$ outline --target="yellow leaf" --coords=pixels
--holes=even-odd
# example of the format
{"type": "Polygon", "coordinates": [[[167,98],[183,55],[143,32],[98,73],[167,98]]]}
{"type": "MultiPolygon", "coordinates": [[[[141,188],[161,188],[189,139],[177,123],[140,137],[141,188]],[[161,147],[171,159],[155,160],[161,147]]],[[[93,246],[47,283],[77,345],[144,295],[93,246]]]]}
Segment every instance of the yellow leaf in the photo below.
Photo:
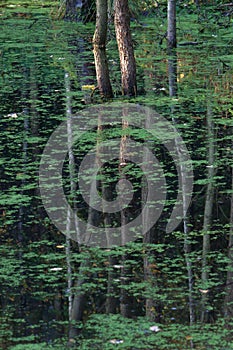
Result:
{"type": "Polygon", "coordinates": [[[83,85],[82,88],[82,90],[92,90],[92,92],[95,88],[95,85],[83,85]]]}

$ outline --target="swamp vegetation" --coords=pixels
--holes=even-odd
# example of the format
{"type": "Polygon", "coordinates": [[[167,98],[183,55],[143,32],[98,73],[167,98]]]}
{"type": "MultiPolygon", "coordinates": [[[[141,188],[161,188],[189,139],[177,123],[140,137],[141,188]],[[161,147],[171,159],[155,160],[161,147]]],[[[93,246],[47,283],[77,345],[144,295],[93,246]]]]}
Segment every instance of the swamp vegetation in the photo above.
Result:
{"type": "MultiPolygon", "coordinates": [[[[4,350],[80,349],[84,350],[95,349],[104,350],[119,349],[132,350],[203,349],[233,350],[233,123],[232,93],[233,89],[233,4],[226,1],[177,1],[176,10],[177,45],[172,54],[167,49],[167,1],[129,1],[131,19],[130,24],[137,70],[137,95],[130,98],[122,95],[120,64],[112,10],[112,1],[108,1],[109,8],[106,47],[111,88],[111,101],[104,100],[97,87],[93,49],[93,36],[95,32],[95,2],[89,1],[86,12],[79,8],[74,22],[63,1],[21,0],[2,0],[0,4],[0,150],[1,154],[0,163],[0,348],[4,350]],[[156,224],[145,236],[123,246],[106,249],[82,246],[65,236],[53,225],[42,204],[38,178],[41,155],[50,135],[60,124],[91,105],[112,103],[127,102],[149,107],[174,124],[185,142],[192,161],[194,180],[192,200],[188,211],[180,225],[170,233],[166,233],[165,227],[177,195],[177,170],[168,151],[152,140],[147,141],[162,165],[168,188],[164,211],[156,224]],[[177,74],[176,85],[170,74],[174,61],[177,74]]],[[[98,132],[90,132],[72,147],[72,157],[66,156],[63,172],[63,189],[69,201],[75,205],[80,217],[88,220],[89,210],[75,187],[77,177],[70,175],[70,160],[78,166],[84,155],[98,142],[98,132]]],[[[133,218],[141,208],[137,203],[142,201],[139,184],[143,177],[137,167],[129,164],[129,176],[135,186],[135,201],[123,214],[133,218]]],[[[119,158],[106,165],[105,171],[112,180],[109,186],[112,192],[117,179],[119,158]]],[[[103,132],[104,137],[122,136],[122,130],[114,129],[114,136],[107,127],[103,132]]],[[[133,136],[139,143],[146,138],[142,131],[133,136]]],[[[103,186],[101,190],[108,198],[109,189],[103,186]]],[[[103,225],[109,225],[109,218],[101,218],[103,225]]]]}

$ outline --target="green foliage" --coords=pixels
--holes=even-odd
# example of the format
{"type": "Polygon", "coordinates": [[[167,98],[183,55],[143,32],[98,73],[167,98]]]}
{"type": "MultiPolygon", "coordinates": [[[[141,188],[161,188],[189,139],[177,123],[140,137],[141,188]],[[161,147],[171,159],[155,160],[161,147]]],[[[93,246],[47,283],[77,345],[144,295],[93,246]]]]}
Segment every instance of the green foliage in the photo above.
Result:
{"type": "MultiPolygon", "coordinates": [[[[186,143],[191,155],[195,178],[193,199],[190,210],[188,238],[184,233],[182,225],[168,236],[163,229],[176,196],[177,173],[167,152],[153,140],[151,147],[162,164],[169,187],[166,207],[160,222],[153,230],[154,245],[142,243],[142,239],[122,247],[105,250],[97,247],[81,249],[72,241],[70,257],[72,287],[68,289],[67,257],[65,239],[56,229],[45,215],[38,193],[38,168],[41,152],[51,132],[64,120],[67,95],[64,82],[64,73],[69,72],[73,113],[79,112],[92,99],[96,102],[102,101],[92,87],[96,85],[91,41],[94,30],[93,24],[69,23],[57,20],[59,3],[52,1],[4,1],[0,4],[1,13],[0,58],[2,70],[0,77],[0,153],[1,196],[0,201],[0,267],[1,302],[0,325],[0,348],[13,350],[28,349],[65,349],[67,345],[68,323],[68,297],[84,293],[86,297],[83,322],[77,325],[80,332],[76,339],[77,348],[109,350],[117,348],[130,350],[189,349],[192,342],[196,349],[232,349],[232,333],[223,322],[223,307],[225,295],[226,273],[232,269],[227,252],[230,210],[232,153],[232,15],[216,3],[198,7],[188,2],[178,2],[178,44],[177,51],[179,96],[175,101],[170,99],[168,92],[166,40],[166,1],[131,1],[132,29],[138,72],[139,96],[133,101],[151,107],[171,121],[171,108],[175,108],[174,118],[176,126],[186,143]],[[216,163],[217,172],[214,178],[216,191],[212,226],[208,232],[211,237],[211,251],[207,258],[211,269],[208,283],[204,286],[201,281],[202,259],[203,218],[207,177],[207,162],[206,113],[208,103],[211,103],[215,123],[216,163]],[[187,266],[187,255],[193,271],[192,295],[194,303],[196,321],[190,328],[189,321],[189,296],[187,266]],[[122,290],[133,300],[132,309],[135,316],[130,319],[119,316],[122,290]],[[208,294],[208,308],[211,324],[199,325],[202,293],[208,294]],[[110,296],[117,299],[116,315],[104,315],[106,299],[110,296]],[[152,314],[159,322],[150,321],[144,317],[146,311],[145,300],[153,300],[152,314]],[[147,258],[149,266],[149,278],[145,278],[144,262],[147,258]],[[112,276],[112,291],[107,293],[109,276],[112,276]],[[189,243],[190,253],[184,253],[184,242],[189,243]],[[156,332],[149,329],[156,324],[161,330],[156,332]],[[78,287],[74,284],[77,280],[83,283],[78,287]]],[[[121,103],[120,73],[117,49],[113,28],[110,26],[107,50],[115,97],[121,103]]],[[[148,135],[144,130],[127,129],[123,131],[118,127],[102,131],[101,139],[118,138],[125,133],[139,143],[147,139],[148,135]]],[[[86,134],[72,149],[78,165],[82,158],[95,144],[98,137],[94,131],[86,134]]],[[[112,170],[118,166],[116,161],[106,165],[105,169],[109,184],[113,187],[120,175],[112,170]]],[[[126,168],[130,177],[135,179],[136,192],[140,187],[142,176],[140,169],[131,165],[126,168]]],[[[71,203],[73,199],[70,189],[68,157],[64,167],[64,190],[71,203]]],[[[88,214],[86,208],[77,194],[77,203],[84,219],[88,214]]],[[[119,217],[114,217],[115,223],[119,222],[119,217]]]]}
{"type": "Polygon", "coordinates": [[[227,340],[227,331],[222,324],[212,326],[208,325],[204,326],[200,330],[200,325],[190,327],[175,323],[170,325],[155,324],[141,317],[133,320],[124,318],[119,315],[93,315],[87,322],[83,330],[83,339],[77,339],[78,347],[83,350],[92,348],[97,349],[109,350],[117,348],[131,350],[154,349],[185,349],[190,347],[191,341],[196,349],[214,349],[218,350],[223,349],[233,349],[232,342],[227,340]],[[151,330],[153,326],[154,326],[157,331],[151,330]]]}

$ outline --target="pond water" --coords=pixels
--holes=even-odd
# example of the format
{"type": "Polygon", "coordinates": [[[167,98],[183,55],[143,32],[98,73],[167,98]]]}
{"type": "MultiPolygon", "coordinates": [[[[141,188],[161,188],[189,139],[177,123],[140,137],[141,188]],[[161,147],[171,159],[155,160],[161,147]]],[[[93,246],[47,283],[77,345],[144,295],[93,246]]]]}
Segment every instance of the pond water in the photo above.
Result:
{"type": "MultiPolygon", "coordinates": [[[[49,345],[59,338],[67,338],[69,326],[69,286],[66,237],[50,222],[41,202],[38,181],[38,172],[41,155],[49,136],[67,116],[67,95],[70,99],[73,115],[90,104],[102,102],[97,92],[92,90],[96,84],[92,43],[94,24],[71,23],[54,18],[54,10],[43,7],[21,7],[1,7],[0,58],[1,73],[0,82],[0,174],[1,178],[0,191],[0,260],[0,349],[20,349],[15,345],[43,343],[49,345]]],[[[223,211],[214,213],[215,230],[222,231],[214,239],[212,248],[226,257],[227,238],[229,215],[230,164],[231,154],[223,149],[231,142],[232,134],[226,128],[231,126],[232,108],[232,33],[220,12],[213,22],[204,9],[201,13],[187,12],[184,6],[179,13],[178,27],[179,43],[177,53],[179,96],[174,102],[169,99],[168,72],[166,45],[164,37],[166,30],[166,15],[163,11],[142,17],[139,21],[131,21],[138,71],[138,85],[139,95],[134,102],[149,106],[169,118],[172,104],[179,110],[179,128],[194,161],[195,186],[196,196],[192,205],[192,216],[189,223],[193,228],[193,256],[196,274],[200,276],[200,263],[201,239],[196,233],[201,229],[203,218],[205,174],[203,167],[206,161],[206,131],[205,127],[206,101],[207,89],[216,111],[217,136],[219,144],[219,154],[224,157],[228,175],[222,180],[225,175],[224,164],[220,162],[218,190],[222,193],[223,211]],[[192,15],[192,27],[188,24],[192,15]],[[228,119],[225,125],[222,118],[228,119]]],[[[159,268],[154,265],[154,272],[158,277],[163,267],[164,271],[159,293],[164,289],[170,303],[160,311],[165,324],[188,323],[187,291],[182,294],[186,281],[177,275],[177,286],[172,273],[176,269],[184,273],[185,268],[181,260],[183,248],[182,235],[164,237],[161,232],[158,236],[158,242],[165,245],[158,254],[159,268]],[[166,259],[174,259],[174,265],[167,268],[166,259]],[[167,257],[162,261],[162,254],[167,257]]],[[[87,275],[86,291],[88,295],[84,313],[84,321],[89,315],[103,312],[104,294],[107,278],[104,271],[104,259],[101,253],[90,252],[91,273],[87,275]]],[[[110,65],[110,71],[115,99],[121,99],[120,74],[117,50],[113,29],[111,25],[107,49],[110,65]]],[[[143,283],[142,258],[137,256],[131,259],[135,284],[143,283]]],[[[142,317],[146,311],[143,302],[146,297],[141,295],[140,291],[135,290],[134,313],[142,317]]],[[[224,284],[226,261],[214,261],[217,277],[212,283],[224,284]]],[[[212,309],[216,309],[215,320],[220,313],[223,291],[213,289],[212,309]]],[[[76,242],[71,242],[72,254],[71,263],[80,264],[81,257],[76,242]]],[[[200,310],[199,276],[197,280],[195,293],[196,313],[200,310]]],[[[78,268],[74,268],[74,275],[78,276],[78,268]]],[[[161,295],[160,302],[164,303],[161,295]]]]}

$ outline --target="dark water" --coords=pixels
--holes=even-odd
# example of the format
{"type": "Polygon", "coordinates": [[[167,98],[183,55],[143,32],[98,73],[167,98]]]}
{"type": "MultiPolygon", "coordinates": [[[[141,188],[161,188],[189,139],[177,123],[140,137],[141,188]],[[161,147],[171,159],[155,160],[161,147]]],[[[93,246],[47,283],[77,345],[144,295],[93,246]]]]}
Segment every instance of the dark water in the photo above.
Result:
{"type": "Polygon", "coordinates": [[[64,334],[67,321],[67,288],[64,246],[59,249],[59,243],[65,243],[64,236],[58,233],[48,220],[40,199],[38,184],[38,168],[40,156],[48,136],[66,115],[66,100],[65,72],[69,73],[72,92],[72,105],[74,113],[84,106],[90,95],[90,90],[82,93],[82,85],[94,84],[94,68],[90,40],[94,27],[54,20],[49,17],[48,10],[42,8],[34,9],[19,8],[14,11],[4,10],[1,19],[1,53],[0,57],[1,71],[0,87],[1,112],[0,128],[1,136],[0,146],[1,154],[1,197],[0,204],[1,224],[0,228],[1,252],[1,348],[8,348],[9,343],[42,341],[49,342],[64,334]],[[50,269],[60,266],[60,271],[50,269]]]}
{"type": "MultiPolygon", "coordinates": [[[[0,80],[0,195],[0,344],[0,348],[7,349],[21,343],[50,343],[59,338],[67,337],[68,325],[69,288],[67,266],[66,239],[49,220],[41,202],[38,181],[38,173],[40,158],[49,135],[67,116],[67,95],[74,115],[91,102],[102,102],[97,92],[93,94],[93,88],[96,84],[91,41],[94,30],[94,24],[69,23],[55,19],[47,8],[22,8],[1,9],[0,56],[1,75],[0,80]]],[[[198,233],[202,227],[203,219],[206,154],[206,92],[209,88],[215,111],[219,158],[225,159],[220,165],[218,189],[220,193],[217,202],[221,200],[222,208],[214,211],[214,230],[219,232],[214,238],[212,262],[217,272],[213,279],[213,295],[212,306],[215,310],[211,319],[213,323],[221,312],[223,300],[221,285],[225,284],[228,228],[229,220],[229,202],[231,153],[225,150],[225,145],[229,145],[232,135],[229,129],[232,125],[231,99],[232,95],[232,34],[219,15],[217,24],[204,21],[207,14],[203,11],[191,29],[188,15],[179,28],[180,45],[177,52],[178,79],[180,94],[176,102],[179,113],[179,127],[194,161],[195,189],[196,195],[192,204],[190,224],[193,229],[193,241],[196,278],[195,300],[196,314],[200,312],[200,294],[199,290],[200,274],[201,239],[198,233]],[[201,42],[196,45],[185,45],[194,41],[201,42]],[[221,253],[218,258],[213,257],[216,251],[221,253]]],[[[172,103],[169,99],[168,73],[166,47],[163,38],[166,27],[166,16],[161,12],[159,18],[145,17],[141,23],[133,23],[133,37],[135,41],[135,51],[138,67],[138,80],[139,96],[135,102],[151,106],[169,119],[172,103]]],[[[163,233],[158,235],[159,243],[166,245],[158,260],[164,270],[171,269],[168,274],[164,273],[160,287],[161,299],[170,300],[170,305],[163,310],[164,323],[183,322],[188,323],[187,287],[185,277],[176,284],[172,270],[184,272],[182,235],[164,237],[163,233]]],[[[96,272],[88,279],[90,283],[84,319],[93,313],[102,313],[106,280],[101,282],[101,273],[96,272]],[[98,284],[100,289],[93,287],[92,282],[98,284]]],[[[108,54],[115,98],[120,96],[120,74],[116,45],[112,30],[109,35],[108,54]]],[[[142,258],[137,256],[134,270],[136,283],[143,280],[142,258]]],[[[139,316],[145,314],[144,298],[137,294],[134,311],[139,316]]],[[[72,242],[73,261],[80,263],[79,251],[76,243],[72,242]]],[[[99,254],[93,253],[91,259],[93,266],[99,254]]],[[[183,18],[182,10],[178,18],[183,18]]]]}

